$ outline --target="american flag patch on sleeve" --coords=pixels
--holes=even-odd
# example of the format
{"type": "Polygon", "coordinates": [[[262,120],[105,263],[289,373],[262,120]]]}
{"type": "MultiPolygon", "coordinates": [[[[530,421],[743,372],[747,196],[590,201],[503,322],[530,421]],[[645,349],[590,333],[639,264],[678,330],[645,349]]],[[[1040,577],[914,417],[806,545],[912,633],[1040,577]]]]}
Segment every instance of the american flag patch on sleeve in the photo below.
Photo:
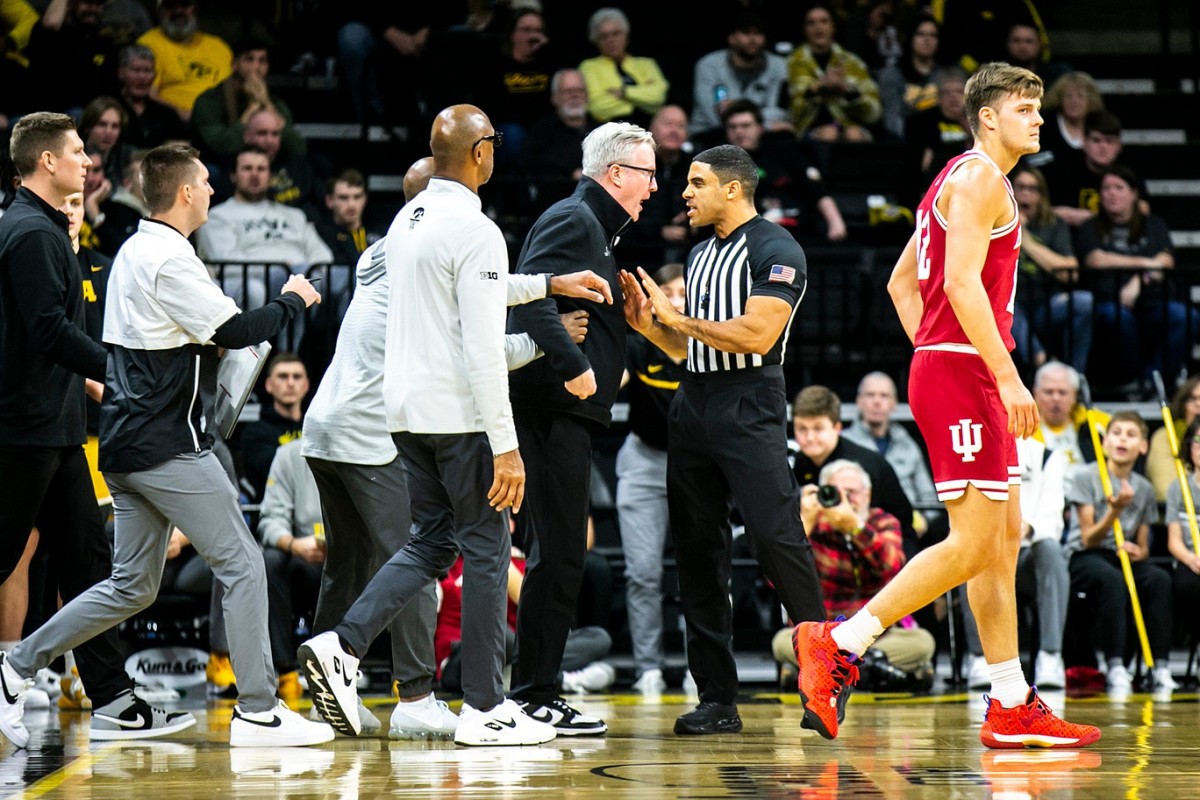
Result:
{"type": "Polygon", "coordinates": [[[769,277],[769,282],[793,283],[796,273],[795,268],[782,265],[773,265],[770,270],[769,277]]]}

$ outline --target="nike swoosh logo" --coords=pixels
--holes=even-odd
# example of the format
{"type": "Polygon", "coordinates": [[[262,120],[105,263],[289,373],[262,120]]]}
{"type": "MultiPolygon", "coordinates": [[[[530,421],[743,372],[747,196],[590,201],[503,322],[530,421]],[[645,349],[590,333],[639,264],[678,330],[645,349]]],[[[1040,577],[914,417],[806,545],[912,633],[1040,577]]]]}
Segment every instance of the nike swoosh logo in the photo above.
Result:
{"type": "Polygon", "coordinates": [[[647,370],[650,374],[653,374],[661,371],[664,369],[664,365],[648,365],[647,370]]]}
{"type": "Polygon", "coordinates": [[[496,719],[488,722],[484,726],[499,731],[502,726],[512,729],[516,728],[517,724],[515,720],[510,718],[508,721],[496,719]]]}
{"type": "Polygon", "coordinates": [[[104,267],[91,267],[91,270],[93,273],[103,271],[104,267]]]}
{"type": "Polygon", "coordinates": [[[99,714],[93,715],[100,719],[108,721],[123,728],[130,729],[145,729],[150,727],[150,722],[146,719],[145,715],[139,712],[135,720],[130,720],[99,714]]]}
{"type": "Polygon", "coordinates": [[[248,718],[248,717],[239,715],[239,719],[244,722],[267,728],[279,728],[282,724],[282,719],[278,716],[273,716],[271,722],[263,722],[248,718]]]}
{"type": "Polygon", "coordinates": [[[340,659],[334,659],[334,669],[335,673],[341,676],[345,686],[349,687],[355,679],[346,674],[341,662],[340,659]]]}
{"type": "Polygon", "coordinates": [[[529,715],[534,720],[548,724],[555,725],[563,719],[564,715],[556,711],[549,709],[544,709],[540,712],[536,712],[529,715]]]}
{"type": "MultiPolygon", "coordinates": [[[[3,676],[3,671],[0,669],[0,688],[7,704],[14,705],[18,702],[18,696],[11,693],[3,676]]],[[[0,656],[0,663],[7,663],[7,656],[0,656]]]]}

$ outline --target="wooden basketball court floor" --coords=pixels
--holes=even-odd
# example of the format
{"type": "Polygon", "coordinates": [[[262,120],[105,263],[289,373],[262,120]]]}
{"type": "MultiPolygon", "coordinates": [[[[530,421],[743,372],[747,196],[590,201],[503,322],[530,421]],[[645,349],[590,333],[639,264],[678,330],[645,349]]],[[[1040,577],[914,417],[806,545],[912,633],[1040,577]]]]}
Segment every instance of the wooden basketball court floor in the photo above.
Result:
{"type": "MultiPolygon", "coordinates": [[[[231,749],[227,746],[231,702],[212,703],[194,710],[197,726],[165,739],[126,743],[87,743],[87,714],[69,711],[26,716],[33,734],[27,751],[0,744],[0,798],[62,798],[66,800],[180,800],[196,798],[302,798],[306,800],[361,800],[390,797],[415,798],[731,798],[754,797],[830,800],[866,798],[1073,798],[1200,798],[1200,705],[1196,694],[1177,692],[1172,699],[1136,694],[1121,702],[1104,696],[1066,701],[1059,692],[1046,698],[1074,720],[1101,725],[1104,739],[1090,749],[1059,751],[988,751],[977,740],[983,705],[979,694],[948,694],[930,697],[855,694],[839,739],[829,742],[799,727],[801,711],[796,695],[746,694],[738,702],[745,729],[737,735],[678,737],[672,733],[673,719],[696,702],[678,693],[653,699],[617,694],[576,698],[579,708],[606,718],[611,729],[605,738],[562,737],[538,748],[461,748],[449,742],[400,742],[378,737],[341,738],[321,748],[231,749]]],[[[392,704],[387,697],[366,700],[386,728],[392,704]]]]}

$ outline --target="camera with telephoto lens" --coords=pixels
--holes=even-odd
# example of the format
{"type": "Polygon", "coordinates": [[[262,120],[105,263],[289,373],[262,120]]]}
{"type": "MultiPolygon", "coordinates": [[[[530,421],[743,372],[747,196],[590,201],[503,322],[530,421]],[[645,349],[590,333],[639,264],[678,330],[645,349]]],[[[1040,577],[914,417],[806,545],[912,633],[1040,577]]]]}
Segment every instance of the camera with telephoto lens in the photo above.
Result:
{"type": "Polygon", "coordinates": [[[817,497],[819,503],[822,507],[829,508],[833,508],[841,504],[842,500],[842,496],[838,487],[830,485],[823,485],[818,488],[817,497]]]}

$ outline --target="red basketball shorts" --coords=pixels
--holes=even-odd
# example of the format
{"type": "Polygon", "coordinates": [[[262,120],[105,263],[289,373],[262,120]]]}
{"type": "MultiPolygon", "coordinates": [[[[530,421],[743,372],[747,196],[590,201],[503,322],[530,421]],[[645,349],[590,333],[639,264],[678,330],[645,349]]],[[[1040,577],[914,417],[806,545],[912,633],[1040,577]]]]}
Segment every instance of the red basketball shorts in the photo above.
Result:
{"type": "Polygon", "coordinates": [[[908,391],[911,411],[928,449],[935,486],[940,501],[954,500],[962,496],[970,483],[989,499],[1008,500],[1009,485],[1020,485],[1020,473],[1014,436],[1008,432],[1008,418],[993,377],[983,361],[968,345],[935,345],[930,349],[918,349],[912,361],[908,391]]]}

